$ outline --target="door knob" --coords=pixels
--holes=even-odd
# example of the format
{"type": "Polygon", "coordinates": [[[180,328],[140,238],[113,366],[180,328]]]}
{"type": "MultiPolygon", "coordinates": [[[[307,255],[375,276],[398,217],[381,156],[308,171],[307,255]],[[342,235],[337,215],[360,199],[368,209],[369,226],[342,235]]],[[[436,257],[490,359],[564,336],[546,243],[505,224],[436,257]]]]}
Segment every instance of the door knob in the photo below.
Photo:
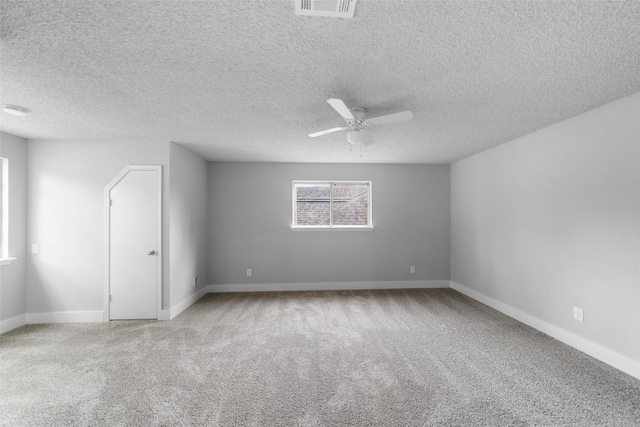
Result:
{"type": "Polygon", "coordinates": [[[146,253],[151,256],[152,255],[156,255],[156,251],[155,250],[151,250],[146,253]]]}

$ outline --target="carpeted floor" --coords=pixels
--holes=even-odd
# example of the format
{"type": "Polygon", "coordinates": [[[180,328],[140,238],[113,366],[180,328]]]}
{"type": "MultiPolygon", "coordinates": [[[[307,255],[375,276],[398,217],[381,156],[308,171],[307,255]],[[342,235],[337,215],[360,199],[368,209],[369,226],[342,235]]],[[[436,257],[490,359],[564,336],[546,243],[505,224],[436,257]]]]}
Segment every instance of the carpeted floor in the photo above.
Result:
{"type": "Polygon", "coordinates": [[[250,426],[640,426],[640,381],[629,376],[448,288],[417,290],[296,292],[209,294],[171,322],[124,321],[102,324],[28,325],[0,336],[0,424],[7,426],[119,426],[177,425],[250,426]]]}

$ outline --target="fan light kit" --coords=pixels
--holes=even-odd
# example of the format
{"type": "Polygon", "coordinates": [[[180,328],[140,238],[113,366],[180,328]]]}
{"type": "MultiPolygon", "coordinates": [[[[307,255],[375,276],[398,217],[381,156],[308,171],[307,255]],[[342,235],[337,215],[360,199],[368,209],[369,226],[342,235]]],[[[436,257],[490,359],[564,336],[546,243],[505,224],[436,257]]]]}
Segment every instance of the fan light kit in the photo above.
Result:
{"type": "Polygon", "coordinates": [[[368,145],[364,142],[368,142],[370,139],[370,135],[366,134],[364,129],[355,129],[348,132],[347,137],[348,142],[354,145],[362,144],[363,145],[368,145]]]}
{"type": "Polygon", "coordinates": [[[377,117],[376,118],[366,119],[366,110],[362,108],[348,108],[343,101],[339,99],[331,98],[327,102],[345,119],[347,126],[333,128],[326,130],[309,134],[309,137],[316,137],[339,131],[348,129],[347,138],[348,142],[354,145],[361,145],[365,146],[373,143],[372,137],[366,132],[364,127],[368,127],[378,125],[392,123],[410,121],[413,117],[413,113],[409,111],[405,111],[377,117]]]}
{"type": "Polygon", "coordinates": [[[23,117],[28,113],[28,110],[22,107],[17,106],[13,105],[4,105],[3,108],[3,112],[13,115],[23,117]]]}

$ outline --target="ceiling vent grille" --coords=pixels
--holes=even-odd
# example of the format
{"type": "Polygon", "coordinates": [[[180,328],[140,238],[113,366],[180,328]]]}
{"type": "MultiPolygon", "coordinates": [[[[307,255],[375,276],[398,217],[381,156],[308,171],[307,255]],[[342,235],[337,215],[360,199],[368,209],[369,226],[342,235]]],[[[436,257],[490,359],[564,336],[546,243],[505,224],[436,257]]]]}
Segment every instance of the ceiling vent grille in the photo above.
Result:
{"type": "Polygon", "coordinates": [[[295,0],[295,15],[316,16],[329,17],[352,18],[354,17],[355,7],[357,0],[295,0]]]}

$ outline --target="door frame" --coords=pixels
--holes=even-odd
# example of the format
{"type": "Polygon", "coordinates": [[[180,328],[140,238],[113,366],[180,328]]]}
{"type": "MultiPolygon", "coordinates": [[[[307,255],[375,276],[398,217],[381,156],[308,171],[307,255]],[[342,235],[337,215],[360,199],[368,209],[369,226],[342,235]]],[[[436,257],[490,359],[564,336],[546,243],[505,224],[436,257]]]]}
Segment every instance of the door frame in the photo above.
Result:
{"type": "Polygon", "coordinates": [[[157,254],[158,252],[157,275],[157,308],[156,319],[159,319],[162,307],[162,275],[163,269],[162,222],[163,191],[162,178],[162,165],[137,165],[134,164],[126,166],[105,188],[104,193],[104,265],[104,311],[103,322],[110,322],[110,268],[111,259],[110,255],[111,243],[111,212],[110,208],[111,192],[130,172],[137,171],[158,171],[158,195],[159,199],[158,214],[158,228],[157,233],[158,243],[157,254]]]}

